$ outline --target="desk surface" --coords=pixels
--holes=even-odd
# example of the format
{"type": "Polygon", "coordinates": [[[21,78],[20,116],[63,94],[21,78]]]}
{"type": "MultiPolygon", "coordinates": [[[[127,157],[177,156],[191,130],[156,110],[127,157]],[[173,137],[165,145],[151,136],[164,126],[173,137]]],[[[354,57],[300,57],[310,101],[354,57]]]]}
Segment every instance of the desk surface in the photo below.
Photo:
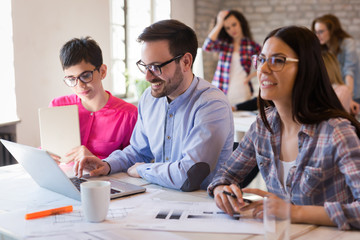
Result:
{"type": "MultiPolygon", "coordinates": [[[[25,210],[34,204],[53,204],[53,207],[60,203],[67,204],[80,205],[80,202],[68,198],[39,187],[35,183],[19,164],[8,166],[0,168],[0,189],[1,193],[0,200],[0,239],[26,239],[23,228],[27,226],[23,217],[25,210]],[[14,216],[8,222],[16,221],[16,225],[12,224],[7,224],[2,217],[8,215],[14,216]],[[15,212],[21,212],[17,216],[15,212]]],[[[263,235],[235,234],[213,233],[175,232],[124,229],[120,227],[109,229],[105,238],[103,235],[101,239],[202,239],[210,240],[221,239],[263,239],[263,235]]],[[[149,184],[145,180],[132,178],[122,172],[111,176],[134,184],[146,186],[149,192],[158,191],[156,198],[167,201],[180,201],[203,202],[214,201],[207,195],[206,191],[184,192],[163,188],[157,185],[149,184]]],[[[320,227],[312,225],[300,224],[291,224],[291,239],[355,239],[360,239],[360,231],[340,231],[333,227],[320,227]]],[[[67,233],[61,236],[54,236],[50,239],[62,239],[66,236],[67,239],[80,239],[78,234],[67,233]]],[[[111,201],[111,205],[120,203],[124,199],[129,199],[134,202],[141,194],[111,201]]],[[[87,232],[84,232],[81,239],[100,239],[93,236],[96,232],[91,235],[87,232]]],[[[29,237],[29,239],[48,239],[48,236],[40,238],[29,237]]],[[[96,228],[96,224],[92,225],[96,228]]]]}
{"type": "Polygon", "coordinates": [[[234,125],[234,130],[240,132],[247,132],[253,122],[256,120],[256,115],[258,115],[254,112],[248,111],[235,111],[234,113],[233,111],[234,125]]]}

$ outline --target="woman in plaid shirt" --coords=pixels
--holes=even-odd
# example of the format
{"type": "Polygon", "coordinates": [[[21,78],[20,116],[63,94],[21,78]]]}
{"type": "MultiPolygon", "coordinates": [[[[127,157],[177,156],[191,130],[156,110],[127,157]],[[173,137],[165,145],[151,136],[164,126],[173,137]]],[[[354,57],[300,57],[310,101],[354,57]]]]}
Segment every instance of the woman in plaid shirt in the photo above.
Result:
{"type": "Polygon", "coordinates": [[[260,86],[259,99],[259,115],[230,158],[226,163],[216,174],[208,188],[209,195],[214,196],[217,206],[229,214],[244,210],[253,209],[253,215],[258,218],[262,218],[263,202],[258,201],[244,207],[244,203],[239,185],[247,174],[257,165],[267,186],[268,192],[257,189],[241,189],[245,193],[250,193],[275,199],[289,199],[291,203],[291,222],[296,223],[302,223],[335,226],[342,230],[353,229],[360,229],[360,123],[344,110],[332,87],[321,55],[320,44],[314,33],[303,27],[290,26],[274,30],[265,39],[261,54],[253,58],[260,86]],[[235,194],[236,198],[226,195],[223,191],[235,194]]]}
{"type": "Polygon", "coordinates": [[[218,13],[215,26],[209,34],[203,45],[203,50],[210,51],[219,52],[219,58],[216,70],[212,83],[219,88],[227,95],[231,105],[251,99],[252,89],[250,81],[256,74],[255,72],[250,75],[251,65],[251,55],[260,54],[261,46],[253,41],[251,32],[247,21],[243,14],[235,10],[223,10],[218,13]]]}

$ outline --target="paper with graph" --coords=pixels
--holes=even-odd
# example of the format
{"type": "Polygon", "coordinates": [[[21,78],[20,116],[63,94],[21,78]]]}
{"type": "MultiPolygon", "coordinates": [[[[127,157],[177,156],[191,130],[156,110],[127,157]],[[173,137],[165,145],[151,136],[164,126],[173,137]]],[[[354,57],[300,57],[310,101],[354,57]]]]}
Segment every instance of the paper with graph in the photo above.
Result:
{"type": "Polygon", "coordinates": [[[127,223],[124,225],[128,228],[145,229],[171,231],[202,232],[237,233],[260,234],[264,233],[263,221],[253,219],[249,213],[235,217],[232,217],[226,214],[218,208],[214,202],[184,202],[170,201],[152,200],[134,209],[123,221],[127,223]]]}

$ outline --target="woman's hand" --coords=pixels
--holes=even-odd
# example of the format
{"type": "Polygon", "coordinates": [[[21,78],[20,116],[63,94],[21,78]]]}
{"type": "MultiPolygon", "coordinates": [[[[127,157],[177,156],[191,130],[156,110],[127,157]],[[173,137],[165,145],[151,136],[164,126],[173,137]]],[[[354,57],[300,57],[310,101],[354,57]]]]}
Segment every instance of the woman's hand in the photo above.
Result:
{"type": "Polygon", "coordinates": [[[217,16],[217,23],[215,24],[223,26],[224,21],[226,16],[228,15],[229,11],[227,10],[223,10],[219,12],[217,16]]]}
{"type": "Polygon", "coordinates": [[[49,152],[48,153],[59,166],[61,162],[61,157],[57,155],[53,154],[49,152]]]}
{"type": "Polygon", "coordinates": [[[239,213],[242,207],[245,206],[245,202],[242,198],[242,193],[240,189],[237,185],[233,184],[229,185],[221,185],[217,186],[214,190],[214,198],[217,206],[222,210],[228,214],[232,216],[233,216],[234,213],[239,213]],[[225,194],[224,191],[228,193],[228,194],[225,194]],[[232,194],[235,196],[228,195],[232,194]]]}
{"type": "MultiPolygon", "coordinates": [[[[263,197],[267,197],[269,201],[268,202],[269,204],[267,209],[271,212],[268,213],[277,217],[283,218],[284,211],[283,209],[286,204],[287,204],[285,201],[278,197],[274,194],[258,189],[254,189],[247,188],[243,189],[244,194],[245,193],[249,193],[257,195],[263,197]],[[272,200],[277,200],[275,201],[270,201],[272,200]]],[[[248,210],[253,209],[253,217],[255,218],[262,219],[263,217],[263,213],[264,209],[263,200],[260,200],[253,203],[242,208],[242,210],[248,210]]]]}

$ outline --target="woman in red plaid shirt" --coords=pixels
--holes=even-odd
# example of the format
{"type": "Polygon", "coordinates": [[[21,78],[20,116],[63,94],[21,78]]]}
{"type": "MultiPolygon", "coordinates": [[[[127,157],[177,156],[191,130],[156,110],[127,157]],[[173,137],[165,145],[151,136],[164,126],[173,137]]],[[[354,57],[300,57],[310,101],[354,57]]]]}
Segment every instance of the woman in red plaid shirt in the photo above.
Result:
{"type": "Polygon", "coordinates": [[[203,50],[210,51],[219,52],[219,58],[218,63],[212,84],[218,87],[227,95],[230,102],[233,105],[250,99],[253,91],[250,81],[256,74],[254,71],[251,75],[250,73],[251,67],[251,56],[260,53],[261,49],[261,46],[253,41],[251,32],[247,21],[243,14],[235,10],[223,10],[218,13],[215,26],[209,34],[203,45],[203,50]]]}

